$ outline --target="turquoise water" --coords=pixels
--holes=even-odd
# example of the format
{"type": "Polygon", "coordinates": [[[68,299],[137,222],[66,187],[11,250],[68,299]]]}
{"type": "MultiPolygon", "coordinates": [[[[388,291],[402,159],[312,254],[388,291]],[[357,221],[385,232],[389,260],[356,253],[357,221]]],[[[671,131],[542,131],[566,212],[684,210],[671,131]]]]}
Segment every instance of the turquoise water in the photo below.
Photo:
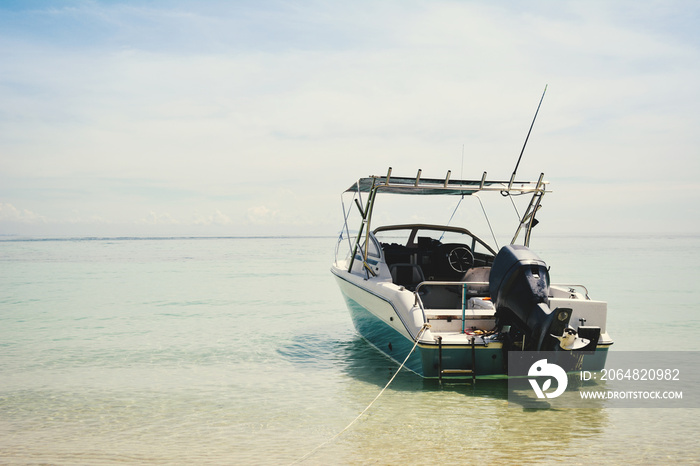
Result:
{"type": "MultiPolygon", "coordinates": [[[[0,239],[0,463],[31,464],[207,464],[291,464],[341,431],[372,401],[396,370],[395,366],[357,337],[330,272],[335,238],[94,239],[24,240],[0,239]]],[[[671,461],[700,462],[698,410],[610,409],[529,411],[507,404],[505,386],[498,382],[477,382],[476,387],[457,385],[440,387],[403,371],[367,414],[342,435],[316,451],[303,464],[389,464],[493,462],[502,463],[651,463],[671,461]]],[[[612,350],[700,350],[700,289],[700,238],[696,236],[535,237],[531,245],[551,267],[552,282],[585,283],[592,297],[609,301],[608,331],[616,342],[612,350]]]]}

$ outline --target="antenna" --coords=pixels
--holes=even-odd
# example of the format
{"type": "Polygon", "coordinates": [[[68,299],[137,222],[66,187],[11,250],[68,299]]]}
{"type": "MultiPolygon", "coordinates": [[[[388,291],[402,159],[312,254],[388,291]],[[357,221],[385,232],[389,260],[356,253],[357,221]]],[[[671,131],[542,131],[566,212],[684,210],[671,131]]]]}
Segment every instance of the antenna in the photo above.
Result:
{"type": "Polygon", "coordinates": [[[523,146],[515,167],[510,180],[508,187],[509,191],[514,181],[517,170],[522,157],[530,135],[539,111],[542,102],[547,89],[547,85],[545,85],[544,91],[541,98],[536,111],[532,122],[527,135],[523,146]]]}

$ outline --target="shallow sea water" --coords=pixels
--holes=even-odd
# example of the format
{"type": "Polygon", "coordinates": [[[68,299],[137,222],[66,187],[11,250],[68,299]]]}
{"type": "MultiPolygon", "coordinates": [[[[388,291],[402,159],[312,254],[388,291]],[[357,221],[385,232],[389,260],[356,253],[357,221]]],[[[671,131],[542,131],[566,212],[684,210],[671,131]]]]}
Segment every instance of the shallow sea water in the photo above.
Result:
{"type": "MultiPolygon", "coordinates": [[[[602,464],[675,462],[700,463],[698,409],[611,409],[527,410],[509,403],[503,381],[477,381],[477,385],[438,385],[403,371],[370,410],[347,431],[328,443],[374,399],[398,368],[357,336],[330,272],[335,238],[85,239],[28,240],[0,239],[0,464],[291,464],[324,444],[301,464],[531,463],[602,464]]],[[[551,267],[552,282],[585,283],[592,297],[609,301],[608,331],[616,342],[612,350],[700,350],[700,289],[700,238],[695,236],[533,237],[532,246],[551,267]]]]}

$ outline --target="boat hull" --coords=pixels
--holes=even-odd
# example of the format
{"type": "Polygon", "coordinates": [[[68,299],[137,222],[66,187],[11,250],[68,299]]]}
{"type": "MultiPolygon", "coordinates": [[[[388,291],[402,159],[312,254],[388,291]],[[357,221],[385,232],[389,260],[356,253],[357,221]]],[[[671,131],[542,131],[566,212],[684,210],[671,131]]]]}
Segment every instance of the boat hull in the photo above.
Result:
{"type": "MultiPolygon", "coordinates": [[[[421,337],[417,345],[413,336],[418,333],[416,324],[401,316],[406,312],[400,312],[401,303],[393,303],[389,298],[341,277],[334,272],[354,325],[359,334],[374,347],[398,364],[405,362],[405,368],[427,379],[446,379],[471,378],[472,374],[449,372],[456,371],[474,370],[476,378],[507,376],[507,355],[501,342],[496,341],[476,344],[463,344],[439,343],[435,334],[429,335],[425,338],[421,337]]],[[[580,370],[595,371],[604,368],[608,346],[601,346],[594,352],[583,355],[580,370]]]]}
{"type": "MultiPolygon", "coordinates": [[[[404,361],[413,348],[415,342],[401,333],[354,300],[344,294],[343,295],[354,325],[359,334],[372,345],[387,356],[400,364],[404,361]]],[[[404,367],[424,377],[423,364],[419,348],[417,348],[406,362],[404,367]]]]}

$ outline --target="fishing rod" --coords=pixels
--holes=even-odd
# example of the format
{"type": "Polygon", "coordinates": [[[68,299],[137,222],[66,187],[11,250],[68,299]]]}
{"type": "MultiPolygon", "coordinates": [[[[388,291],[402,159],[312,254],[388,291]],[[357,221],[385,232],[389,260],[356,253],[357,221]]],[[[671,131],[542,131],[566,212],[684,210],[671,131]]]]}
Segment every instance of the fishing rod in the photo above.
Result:
{"type": "Polygon", "coordinates": [[[530,127],[520,154],[511,177],[508,188],[509,192],[514,181],[516,174],[518,168],[526,146],[536,119],[542,102],[545,95],[547,89],[547,85],[545,85],[544,91],[542,95],[536,111],[530,127]]]}

